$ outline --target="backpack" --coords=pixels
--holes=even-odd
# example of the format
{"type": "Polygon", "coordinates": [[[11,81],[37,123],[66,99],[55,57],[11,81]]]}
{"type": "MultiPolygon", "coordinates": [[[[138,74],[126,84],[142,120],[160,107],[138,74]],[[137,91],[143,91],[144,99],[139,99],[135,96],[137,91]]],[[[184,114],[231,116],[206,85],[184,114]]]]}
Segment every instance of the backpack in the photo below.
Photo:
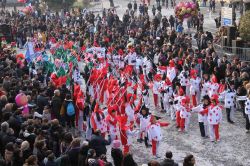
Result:
{"type": "Polygon", "coordinates": [[[68,116],[71,116],[75,114],[75,109],[72,102],[68,103],[66,112],[68,116]]]}

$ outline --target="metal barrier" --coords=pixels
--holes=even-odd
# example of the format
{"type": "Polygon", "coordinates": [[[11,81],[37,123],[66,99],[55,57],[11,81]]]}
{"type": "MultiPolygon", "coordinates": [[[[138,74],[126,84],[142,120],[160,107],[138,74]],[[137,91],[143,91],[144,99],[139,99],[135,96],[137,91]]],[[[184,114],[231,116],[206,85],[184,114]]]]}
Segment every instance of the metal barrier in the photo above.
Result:
{"type": "Polygon", "coordinates": [[[213,44],[215,50],[218,55],[226,55],[230,57],[228,58],[232,58],[237,57],[242,61],[250,61],[250,48],[234,47],[220,46],[222,45],[217,44],[213,44]]]}

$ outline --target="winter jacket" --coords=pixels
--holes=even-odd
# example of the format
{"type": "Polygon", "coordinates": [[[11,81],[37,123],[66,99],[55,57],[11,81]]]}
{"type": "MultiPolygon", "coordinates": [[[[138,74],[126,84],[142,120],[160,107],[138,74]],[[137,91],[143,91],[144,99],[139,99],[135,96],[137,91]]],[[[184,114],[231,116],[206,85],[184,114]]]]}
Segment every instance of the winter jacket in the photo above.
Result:
{"type": "Polygon", "coordinates": [[[93,135],[89,143],[89,145],[90,149],[94,149],[96,152],[97,157],[98,157],[103,154],[106,154],[107,151],[106,146],[107,145],[111,144],[109,143],[111,142],[106,140],[101,136],[97,135],[93,135]]]}
{"type": "Polygon", "coordinates": [[[174,162],[175,161],[171,159],[167,159],[167,158],[163,160],[160,164],[160,166],[178,166],[178,164],[174,162]]]}

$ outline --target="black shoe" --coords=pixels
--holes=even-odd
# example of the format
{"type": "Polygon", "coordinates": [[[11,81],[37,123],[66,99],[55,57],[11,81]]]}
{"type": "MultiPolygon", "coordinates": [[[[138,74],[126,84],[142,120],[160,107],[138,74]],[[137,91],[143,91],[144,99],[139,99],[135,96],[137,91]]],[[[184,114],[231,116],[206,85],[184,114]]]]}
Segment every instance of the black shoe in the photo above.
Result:
{"type": "Polygon", "coordinates": [[[228,120],[229,123],[234,124],[235,122],[231,120],[228,120]]]}

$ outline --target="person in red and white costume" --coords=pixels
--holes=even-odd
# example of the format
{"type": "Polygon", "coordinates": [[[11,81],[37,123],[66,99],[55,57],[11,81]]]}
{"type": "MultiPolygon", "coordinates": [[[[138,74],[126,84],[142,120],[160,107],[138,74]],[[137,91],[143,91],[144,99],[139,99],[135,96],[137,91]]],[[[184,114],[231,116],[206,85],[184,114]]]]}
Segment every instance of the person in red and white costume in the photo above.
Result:
{"type": "Polygon", "coordinates": [[[177,74],[177,69],[176,69],[174,60],[170,60],[169,62],[169,66],[167,68],[167,76],[172,83],[175,78],[177,74]]]}
{"type": "Polygon", "coordinates": [[[118,116],[117,118],[119,126],[120,132],[120,136],[121,142],[123,146],[123,151],[124,155],[128,153],[129,153],[131,144],[132,144],[132,137],[136,135],[137,134],[135,130],[133,131],[131,130],[129,125],[126,123],[128,122],[128,118],[127,116],[123,114],[123,115],[118,116]]]}
{"type": "Polygon", "coordinates": [[[161,122],[157,121],[155,116],[153,115],[151,115],[150,120],[150,125],[148,127],[148,137],[150,142],[151,140],[152,144],[152,153],[154,157],[158,158],[160,157],[159,155],[159,151],[160,141],[162,140],[162,136],[161,127],[166,126],[167,126],[170,124],[166,122],[161,122]]]}
{"type": "Polygon", "coordinates": [[[193,69],[190,72],[190,94],[192,97],[192,104],[193,106],[197,106],[197,102],[199,101],[200,93],[200,86],[201,80],[197,75],[197,70],[193,69]]]}
{"type": "Polygon", "coordinates": [[[92,112],[90,120],[91,124],[93,130],[96,131],[97,129],[100,130],[101,133],[104,138],[105,138],[105,135],[107,131],[107,126],[104,113],[102,112],[104,111],[99,108],[99,104],[97,102],[94,109],[94,112],[92,112]]]}
{"type": "Polygon", "coordinates": [[[209,97],[211,98],[214,94],[218,94],[219,85],[217,81],[217,79],[215,75],[214,74],[211,78],[211,83],[209,91],[209,97]]]}
{"type": "Polygon", "coordinates": [[[181,100],[181,104],[179,108],[180,112],[181,121],[180,122],[180,127],[179,131],[183,131],[182,132],[184,131],[186,132],[188,131],[191,114],[190,111],[191,111],[190,104],[190,98],[187,96],[186,96],[181,100]]]}
{"type": "Polygon", "coordinates": [[[202,101],[203,103],[199,105],[196,107],[192,108],[192,112],[197,112],[198,114],[198,119],[200,130],[201,136],[204,137],[208,137],[208,119],[207,121],[208,108],[210,104],[210,99],[208,95],[204,95],[202,101]]]}
{"type": "Polygon", "coordinates": [[[137,141],[139,142],[143,142],[142,141],[144,137],[146,146],[148,145],[146,141],[147,141],[148,137],[147,139],[147,132],[148,128],[146,127],[148,127],[150,123],[150,119],[151,115],[150,116],[149,109],[147,107],[143,106],[142,107],[140,111],[137,116],[137,118],[139,122],[139,132],[137,141]]]}
{"type": "Polygon", "coordinates": [[[156,109],[158,109],[159,105],[159,99],[160,91],[159,93],[160,87],[161,76],[160,74],[156,74],[154,77],[153,86],[153,90],[154,104],[156,109]]]}
{"type": "Polygon", "coordinates": [[[202,85],[201,94],[201,98],[202,98],[207,95],[209,95],[209,91],[211,84],[210,80],[209,79],[209,75],[208,74],[204,74],[203,76],[202,85]]]}
{"type": "Polygon", "coordinates": [[[129,125],[131,129],[132,131],[133,129],[133,128],[135,120],[135,112],[132,106],[134,102],[134,98],[133,94],[128,94],[127,97],[127,102],[125,106],[125,114],[127,117],[127,122],[129,125]]]}
{"type": "Polygon", "coordinates": [[[180,126],[181,121],[180,112],[181,101],[184,97],[184,92],[182,88],[180,87],[176,87],[178,88],[178,92],[177,93],[179,94],[174,95],[174,101],[173,101],[176,119],[176,127],[179,128],[180,126]]]}
{"type": "Polygon", "coordinates": [[[108,115],[106,117],[107,129],[112,141],[116,139],[118,139],[118,133],[119,129],[118,131],[117,120],[117,114],[118,106],[114,105],[113,106],[109,106],[108,111],[108,115]]]}
{"type": "Polygon", "coordinates": [[[143,75],[145,76],[144,80],[148,81],[149,80],[148,75],[149,73],[152,69],[152,63],[150,59],[146,56],[143,58],[142,66],[143,70],[143,75]]]}
{"type": "Polygon", "coordinates": [[[128,52],[127,57],[126,55],[124,60],[128,62],[128,65],[133,67],[134,70],[136,68],[134,68],[136,64],[136,57],[137,59],[136,52],[135,53],[134,49],[130,44],[129,48],[130,46],[129,50],[129,54],[128,52]]]}
{"type": "Polygon", "coordinates": [[[184,68],[180,73],[178,76],[178,78],[180,82],[181,86],[185,93],[186,95],[189,90],[189,88],[188,90],[190,83],[189,76],[189,72],[187,67],[185,65],[184,68]]]}
{"type": "Polygon", "coordinates": [[[168,78],[167,77],[165,81],[162,89],[163,89],[162,93],[163,97],[162,95],[163,99],[163,103],[164,111],[168,114],[166,115],[171,115],[170,103],[169,102],[171,95],[172,97],[173,91],[172,84],[168,78]]]}
{"type": "Polygon", "coordinates": [[[222,121],[222,108],[219,104],[219,102],[218,98],[219,98],[217,94],[213,94],[211,97],[211,104],[208,108],[208,120],[210,136],[210,140],[213,142],[216,141],[216,142],[220,140],[219,131],[219,126],[222,121]]]}

